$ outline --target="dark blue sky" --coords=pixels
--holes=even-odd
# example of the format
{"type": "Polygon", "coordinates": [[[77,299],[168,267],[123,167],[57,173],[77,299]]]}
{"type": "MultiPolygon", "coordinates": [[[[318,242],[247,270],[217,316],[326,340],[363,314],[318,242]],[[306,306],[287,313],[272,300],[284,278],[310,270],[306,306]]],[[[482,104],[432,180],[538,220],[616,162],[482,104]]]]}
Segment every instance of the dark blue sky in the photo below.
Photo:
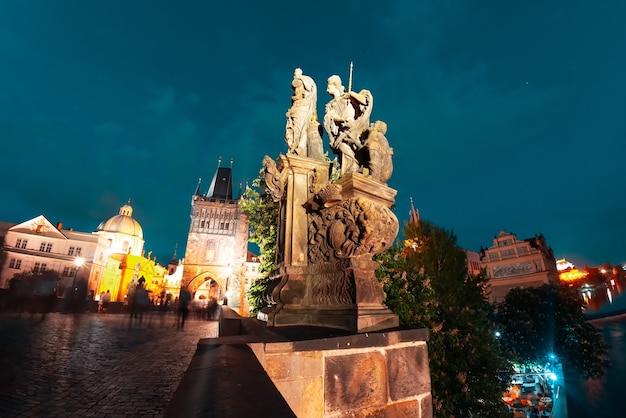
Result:
{"type": "Polygon", "coordinates": [[[144,232],[146,248],[166,264],[177,242],[182,257],[189,224],[190,200],[200,176],[206,190],[220,157],[233,158],[236,183],[256,177],[265,153],[273,157],[288,150],[283,138],[294,67],[315,78],[319,89],[318,114],[330,98],[324,92],[328,76],[338,74],[347,82],[350,61],[354,62],[353,90],[369,89],[375,98],[372,119],[388,122],[387,138],[394,149],[394,173],[388,185],[398,190],[396,214],[402,223],[408,216],[410,196],[424,218],[455,232],[461,246],[475,251],[490,245],[501,228],[515,233],[523,239],[542,232],[558,258],[565,257],[577,264],[626,263],[626,201],[624,156],[626,149],[626,1],[507,1],[319,1],[306,3],[265,1],[129,1],[9,0],[0,2],[0,141],[2,145],[0,221],[21,222],[41,214],[76,230],[93,231],[100,222],[114,215],[129,198],[144,232]]]}

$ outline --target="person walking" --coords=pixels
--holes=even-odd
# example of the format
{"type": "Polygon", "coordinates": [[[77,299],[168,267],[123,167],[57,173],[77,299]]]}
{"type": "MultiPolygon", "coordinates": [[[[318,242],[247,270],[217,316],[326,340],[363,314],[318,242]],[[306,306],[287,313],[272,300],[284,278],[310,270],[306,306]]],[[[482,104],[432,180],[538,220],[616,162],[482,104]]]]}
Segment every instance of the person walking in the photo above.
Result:
{"type": "Polygon", "coordinates": [[[147,307],[149,299],[148,297],[148,293],[145,287],[145,278],[141,277],[138,282],[134,290],[132,291],[130,299],[130,319],[136,318],[139,319],[140,324],[143,319],[143,314],[147,307]]]}
{"type": "Polygon", "coordinates": [[[191,294],[188,289],[186,285],[182,285],[180,289],[179,298],[179,306],[178,315],[180,318],[180,322],[177,321],[177,329],[184,329],[184,325],[189,313],[189,306],[191,302],[191,294]]]}
{"type": "Polygon", "coordinates": [[[103,313],[107,313],[111,299],[111,297],[110,290],[106,290],[108,291],[102,296],[102,311],[103,313]]]}
{"type": "Polygon", "coordinates": [[[143,315],[147,308],[149,302],[149,298],[147,290],[145,287],[144,281],[140,280],[139,284],[136,290],[136,300],[135,300],[139,317],[139,323],[141,324],[143,319],[143,315]]]}
{"type": "Polygon", "coordinates": [[[103,291],[102,291],[99,297],[98,304],[98,311],[99,313],[103,313],[103,305],[105,296],[105,292],[103,291]]]}

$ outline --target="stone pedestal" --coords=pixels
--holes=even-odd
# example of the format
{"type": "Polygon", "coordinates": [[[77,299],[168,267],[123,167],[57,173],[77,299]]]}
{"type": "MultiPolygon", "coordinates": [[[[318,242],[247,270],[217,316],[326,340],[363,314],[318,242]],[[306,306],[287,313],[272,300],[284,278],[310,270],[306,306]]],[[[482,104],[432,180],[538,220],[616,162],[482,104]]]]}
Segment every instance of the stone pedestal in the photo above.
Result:
{"type": "Polygon", "coordinates": [[[272,294],[276,305],[266,310],[268,326],[276,327],[302,325],[341,329],[355,333],[369,332],[397,327],[399,323],[397,316],[383,305],[383,297],[382,286],[373,274],[378,264],[370,259],[350,259],[337,262],[324,263],[301,268],[280,268],[280,282],[273,290],[272,294]]]}
{"type": "Polygon", "coordinates": [[[307,266],[307,215],[305,205],[318,189],[320,183],[325,184],[328,180],[330,163],[291,155],[280,155],[278,161],[286,191],[285,197],[281,204],[281,223],[279,227],[279,239],[278,246],[279,262],[287,266],[307,266]]]}
{"type": "Polygon", "coordinates": [[[342,187],[342,195],[345,199],[350,198],[362,197],[389,208],[395,203],[396,190],[391,188],[384,184],[371,180],[370,178],[359,173],[352,173],[342,176],[337,183],[342,187]]]}
{"type": "MultiPolygon", "coordinates": [[[[308,208],[306,230],[292,230],[291,239],[285,238],[286,247],[302,251],[302,237],[306,237],[307,256],[306,263],[289,255],[286,249],[284,261],[279,266],[271,294],[275,305],[264,311],[261,317],[272,327],[303,325],[334,328],[360,333],[397,327],[399,323],[397,316],[384,306],[382,286],[374,275],[379,263],[372,261],[372,256],[388,248],[396,238],[398,231],[398,220],[388,208],[394,203],[395,190],[359,174],[349,174],[339,181],[342,191],[340,200],[328,206],[322,202],[314,209],[308,208]]],[[[294,221],[301,218],[301,204],[289,203],[289,191],[296,195],[298,191],[287,185],[286,231],[289,232],[289,226],[295,227],[294,221]]],[[[308,168],[302,161],[296,165],[289,159],[290,164],[304,171],[300,173],[294,169],[294,180],[308,168]]]]}

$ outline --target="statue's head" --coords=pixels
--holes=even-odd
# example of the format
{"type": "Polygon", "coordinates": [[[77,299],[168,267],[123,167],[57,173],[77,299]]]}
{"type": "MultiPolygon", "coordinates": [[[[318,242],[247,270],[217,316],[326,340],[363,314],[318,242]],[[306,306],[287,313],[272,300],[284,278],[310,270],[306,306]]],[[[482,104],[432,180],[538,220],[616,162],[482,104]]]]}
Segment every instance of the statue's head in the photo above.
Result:
{"type": "Polygon", "coordinates": [[[274,165],[274,161],[270,156],[266,155],[265,155],[262,161],[263,166],[267,167],[270,166],[274,165]]]}
{"type": "Polygon", "coordinates": [[[372,124],[372,129],[376,131],[380,132],[384,134],[387,132],[387,125],[385,122],[378,120],[372,124]]]}
{"type": "Polygon", "coordinates": [[[341,95],[345,92],[345,88],[342,84],[341,78],[337,75],[333,75],[328,78],[327,83],[328,84],[327,88],[327,92],[333,96],[336,97],[341,95]]]}
{"type": "Polygon", "coordinates": [[[302,69],[300,68],[296,68],[294,71],[294,77],[301,77],[303,74],[302,69]]]}

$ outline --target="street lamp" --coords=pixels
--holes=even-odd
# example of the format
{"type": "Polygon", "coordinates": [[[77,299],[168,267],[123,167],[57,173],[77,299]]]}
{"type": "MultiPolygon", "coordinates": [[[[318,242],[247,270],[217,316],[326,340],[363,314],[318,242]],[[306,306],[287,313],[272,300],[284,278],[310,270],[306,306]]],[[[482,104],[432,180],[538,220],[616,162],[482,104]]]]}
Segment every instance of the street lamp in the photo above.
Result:
{"type": "Polygon", "coordinates": [[[228,304],[228,291],[230,276],[231,276],[233,272],[229,262],[228,266],[225,271],[226,276],[224,289],[224,293],[223,297],[222,304],[227,306],[228,304]]]}
{"type": "Polygon", "coordinates": [[[80,257],[79,257],[74,260],[74,263],[76,267],[74,271],[74,272],[72,287],[74,293],[76,291],[76,287],[77,274],[79,269],[85,262],[84,258],[80,257]]]}
{"type": "Polygon", "coordinates": [[[71,311],[76,312],[78,308],[77,303],[77,287],[76,289],[77,274],[79,269],[85,262],[84,258],[78,256],[74,261],[75,266],[72,284],[71,298],[69,302],[71,311]]]}

